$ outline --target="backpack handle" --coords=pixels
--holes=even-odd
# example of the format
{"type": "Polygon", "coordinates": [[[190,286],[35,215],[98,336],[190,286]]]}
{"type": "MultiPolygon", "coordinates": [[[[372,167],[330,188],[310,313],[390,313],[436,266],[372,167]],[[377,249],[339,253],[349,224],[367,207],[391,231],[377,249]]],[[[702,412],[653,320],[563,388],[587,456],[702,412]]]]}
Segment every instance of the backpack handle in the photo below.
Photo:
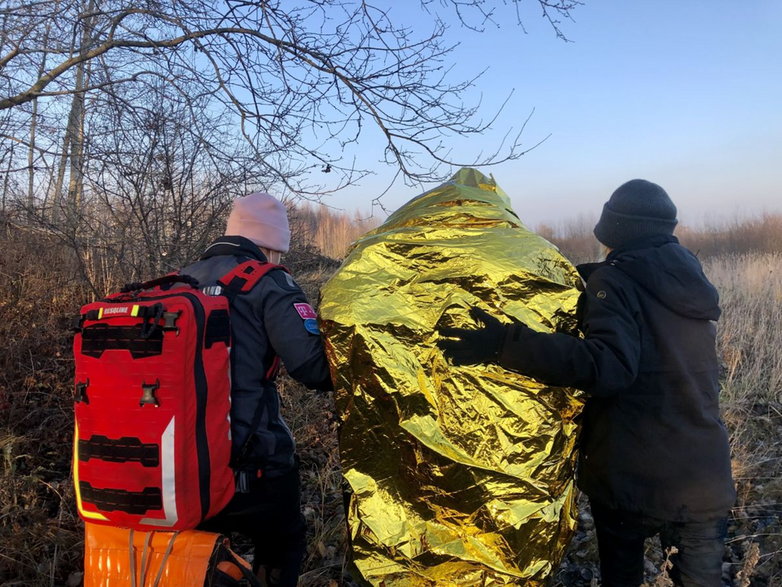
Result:
{"type": "Polygon", "coordinates": [[[189,275],[183,274],[173,273],[145,282],[135,282],[127,284],[121,289],[121,293],[128,293],[134,291],[143,290],[170,284],[179,283],[185,283],[195,288],[198,287],[198,280],[189,275]]]}

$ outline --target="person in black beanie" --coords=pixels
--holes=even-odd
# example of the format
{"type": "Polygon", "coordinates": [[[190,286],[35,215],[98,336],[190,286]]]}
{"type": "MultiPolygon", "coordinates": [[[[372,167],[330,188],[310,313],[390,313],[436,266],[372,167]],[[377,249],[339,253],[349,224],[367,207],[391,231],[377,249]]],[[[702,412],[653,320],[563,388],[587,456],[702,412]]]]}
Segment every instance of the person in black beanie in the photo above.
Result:
{"type": "Polygon", "coordinates": [[[676,586],[722,586],[722,562],[728,514],[736,496],[732,477],[728,436],[719,411],[719,365],[716,349],[716,322],[720,315],[718,292],[705,276],[698,259],[673,236],[678,210],[661,186],[636,178],[618,187],[605,205],[593,233],[610,251],[604,262],[578,266],[586,285],[579,304],[579,323],[583,339],[562,333],[540,333],[521,323],[506,324],[475,307],[470,312],[484,327],[478,330],[442,328],[439,344],[446,356],[456,365],[494,362],[550,385],[580,388],[588,394],[583,416],[577,484],[589,498],[597,535],[603,586],[641,586],[644,578],[644,539],[659,534],[663,547],[671,553],[669,574],[676,586]]]}

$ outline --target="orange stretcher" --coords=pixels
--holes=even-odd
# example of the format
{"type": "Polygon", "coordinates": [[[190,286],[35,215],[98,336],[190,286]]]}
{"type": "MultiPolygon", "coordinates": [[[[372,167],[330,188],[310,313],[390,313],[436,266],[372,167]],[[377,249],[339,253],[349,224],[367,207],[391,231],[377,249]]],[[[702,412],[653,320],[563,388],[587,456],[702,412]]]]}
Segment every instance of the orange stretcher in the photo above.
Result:
{"type": "Polygon", "coordinates": [[[86,522],[85,530],[84,587],[175,587],[241,584],[241,580],[247,580],[244,584],[258,585],[249,564],[230,549],[228,539],[219,534],[194,530],[175,532],[156,531],[144,532],[86,522]]]}

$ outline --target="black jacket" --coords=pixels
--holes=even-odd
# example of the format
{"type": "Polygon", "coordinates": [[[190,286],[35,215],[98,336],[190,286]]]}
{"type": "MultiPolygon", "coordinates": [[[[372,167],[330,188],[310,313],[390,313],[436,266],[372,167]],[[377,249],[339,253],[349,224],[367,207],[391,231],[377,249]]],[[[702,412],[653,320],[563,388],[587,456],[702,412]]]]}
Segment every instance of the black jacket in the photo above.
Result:
{"type": "MultiPolygon", "coordinates": [[[[266,377],[277,354],[291,376],[311,389],[332,390],[328,365],[314,320],[307,321],[294,304],[307,304],[305,294],[284,270],[271,270],[249,293],[236,296],[231,304],[232,347],[231,352],[232,387],[231,424],[234,460],[239,468],[262,468],[265,475],[274,476],[283,473],[293,467],[295,446],[291,432],[280,414],[280,400],[274,381],[266,377]]],[[[248,239],[236,236],[225,236],[212,243],[199,261],[182,269],[180,273],[195,277],[206,291],[239,263],[252,259],[267,261],[260,249],[248,239]]]]}
{"type": "Polygon", "coordinates": [[[581,299],[580,323],[584,338],[535,332],[521,325],[509,328],[499,363],[552,385],[577,387],[589,393],[583,416],[578,485],[592,499],[607,507],[644,513],[661,519],[683,521],[725,515],[736,498],[731,474],[728,437],[719,413],[719,365],[716,350],[716,322],[720,314],[717,291],[704,275],[698,260],[673,237],[655,237],[611,253],[605,262],[579,267],[587,283],[581,299]]]}

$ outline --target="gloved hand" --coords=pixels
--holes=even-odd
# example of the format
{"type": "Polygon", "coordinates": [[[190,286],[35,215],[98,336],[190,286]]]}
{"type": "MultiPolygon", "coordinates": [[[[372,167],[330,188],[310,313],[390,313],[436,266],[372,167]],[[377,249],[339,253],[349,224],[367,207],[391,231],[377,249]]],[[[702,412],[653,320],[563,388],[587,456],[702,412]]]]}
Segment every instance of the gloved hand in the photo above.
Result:
{"type": "Polygon", "coordinates": [[[450,338],[440,339],[437,343],[447,358],[455,365],[465,365],[483,363],[495,361],[500,353],[506,332],[506,325],[480,308],[474,307],[470,310],[471,317],[485,326],[481,329],[473,330],[458,328],[442,328],[438,330],[441,335],[450,338]]]}

